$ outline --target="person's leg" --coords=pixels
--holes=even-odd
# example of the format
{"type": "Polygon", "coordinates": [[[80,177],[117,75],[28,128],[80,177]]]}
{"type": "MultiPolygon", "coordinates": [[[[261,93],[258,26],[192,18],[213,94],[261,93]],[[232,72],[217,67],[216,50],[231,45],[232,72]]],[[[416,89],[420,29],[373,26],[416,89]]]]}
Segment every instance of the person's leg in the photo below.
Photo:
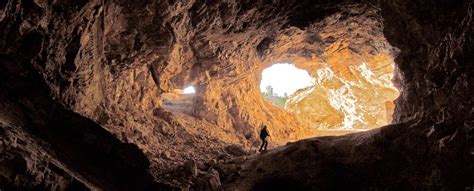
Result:
{"type": "Polygon", "coordinates": [[[264,143],[264,150],[268,150],[267,149],[268,142],[265,138],[264,143]]]}
{"type": "Polygon", "coordinates": [[[261,151],[264,146],[265,140],[262,139],[262,141],[261,139],[262,143],[260,147],[259,152],[261,151]]]}

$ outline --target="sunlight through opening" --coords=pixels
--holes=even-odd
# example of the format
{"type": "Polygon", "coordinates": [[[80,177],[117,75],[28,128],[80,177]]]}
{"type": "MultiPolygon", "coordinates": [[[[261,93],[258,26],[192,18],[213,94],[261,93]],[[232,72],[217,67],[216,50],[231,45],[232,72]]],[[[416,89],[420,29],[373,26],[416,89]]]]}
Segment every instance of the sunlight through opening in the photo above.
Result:
{"type": "Polygon", "coordinates": [[[184,95],[185,94],[195,94],[195,88],[193,86],[189,86],[187,87],[183,90],[184,95]]]}
{"type": "Polygon", "coordinates": [[[277,63],[263,70],[262,75],[262,79],[260,85],[260,89],[265,99],[282,108],[284,107],[285,103],[289,96],[298,90],[311,86],[315,83],[315,79],[310,76],[306,70],[299,69],[292,64],[286,63],[277,63]]]}

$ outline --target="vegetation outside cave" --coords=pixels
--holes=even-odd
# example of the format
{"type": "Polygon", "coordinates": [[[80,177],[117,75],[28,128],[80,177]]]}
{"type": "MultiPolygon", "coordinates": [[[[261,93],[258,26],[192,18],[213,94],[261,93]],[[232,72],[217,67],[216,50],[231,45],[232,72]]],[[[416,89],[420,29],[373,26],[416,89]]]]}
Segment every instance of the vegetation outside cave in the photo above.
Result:
{"type": "Polygon", "coordinates": [[[285,92],[283,96],[280,96],[273,91],[273,87],[269,85],[266,87],[265,91],[261,92],[265,100],[269,101],[270,102],[274,105],[280,108],[284,109],[285,104],[288,99],[288,94],[286,93],[285,92]]]}

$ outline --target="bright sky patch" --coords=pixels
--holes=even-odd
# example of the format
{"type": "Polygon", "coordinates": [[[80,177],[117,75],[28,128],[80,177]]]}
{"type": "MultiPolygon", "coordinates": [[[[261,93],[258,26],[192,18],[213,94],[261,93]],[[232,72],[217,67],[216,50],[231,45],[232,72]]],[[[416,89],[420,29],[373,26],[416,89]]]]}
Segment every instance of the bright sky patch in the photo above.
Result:
{"type": "Polygon", "coordinates": [[[263,70],[262,75],[262,79],[260,85],[261,92],[266,92],[266,87],[270,85],[273,89],[273,92],[280,96],[284,96],[284,94],[290,95],[300,89],[313,85],[315,81],[308,73],[306,70],[296,68],[293,64],[283,63],[279,63],[273,65],[270,67],[263,70]]]}
{"type": "Polygon", "coordinates": [[[195,92],[195,88],[193,86],[190,86],[186,87],[183,91],[184,94],[194,94],[195,92]]]}

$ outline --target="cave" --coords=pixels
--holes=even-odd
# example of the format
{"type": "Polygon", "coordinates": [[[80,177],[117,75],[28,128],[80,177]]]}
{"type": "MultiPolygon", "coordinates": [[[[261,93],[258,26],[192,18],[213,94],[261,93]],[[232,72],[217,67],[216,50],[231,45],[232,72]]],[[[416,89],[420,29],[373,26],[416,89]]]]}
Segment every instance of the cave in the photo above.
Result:
{"type": "Polygon", "coordinates": [[[474,120],[473,77],[474,43],[473,2],[469,0],[448,1],[404,0],[359,0],[217,1],[69,1],[5,0],[0,3],[0,181],[0,190],[367,190],[474,190],[474,120]],[[285,97],[285,102],[271,102],[261,86],[265,70],[280,64],[285,64],[309,74],[308,83],[276,97],[285,97]],[[269,126],[270,136],[269,151],[257,152],[260,142],[259,133],[263,125],[269,126]]]}

